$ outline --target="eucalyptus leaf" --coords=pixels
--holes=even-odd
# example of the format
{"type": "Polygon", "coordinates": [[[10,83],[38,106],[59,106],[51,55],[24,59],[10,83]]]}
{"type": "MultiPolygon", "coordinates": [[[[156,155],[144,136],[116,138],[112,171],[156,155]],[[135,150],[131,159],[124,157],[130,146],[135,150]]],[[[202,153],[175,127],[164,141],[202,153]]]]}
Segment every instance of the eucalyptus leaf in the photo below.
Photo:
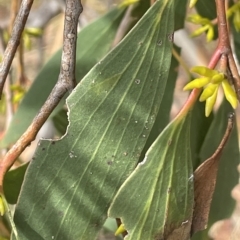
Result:
{"type": "MultiPolygon", "coordinates": [[[[156,119],[153,126],[144,148],[141,154],[140,160],[141,162],[144,158],[145,154],[149,148],[153,143],[169,122],[170,118],[170,111],[172,106],[173,100],[174,91],[178,73],[179,62],[173,57],[172,58],[168,79],[163,98],[163,100],[160,105],[159,111],[156,117],[156,119]]],[[[180,48],[174,46],[175,50],[180,54],[180,48]]],[[[148,128],[147,124],[145,128],[148,128]]]]}
{"type": "Polygon", "coordinates": [[[174,27],[174,0],[159,0],[152,6],[118,46],[93,68],[76,88],[67,100],[69,111],[69,124],[67,132],[60,141],[41,141],[35,154],[35,158],[29,165],[19,198],[14,217],[20,239],[32,239],[36,240],[51,239],[95,239],[107,216],[107,210],[115,194],[121,185],[137,164],[158,112],[166,87],[171,60],[171,53],[174,27]]]}
{"type": "Polygon", "coordinates": [[[215,189],[216,181],[219,165],[219,161],[225,146],[231,134],[234,125],[234,121],[235,115],[230,113],[229,117],[228,122],[225,133],[219,145],[213,154],[198,167],[194,172],[194,201],[195,199],[194,207],[192,227],[192,233],[195,233],[199,231],[205,230],[206,226],[208,222],[209,213],[213,195],[215,189]]]}
{"type": "MultiPolygon", "coordinates": [[[[222,155],[220,160],[215,191],[213,197],[209,217],[208,226],[206,230],[196,233],[192,238],[192,240],[204,240],[209,239],[208,235],[208,231],[212,224],[217,221],[229,217],[233,211],[235,204],[234,200],[231,197],[231,191],[236,184],[237,184],[239,180],[239,176],[237,172],[237,167],[240,161],[238,142],[238,135],[236,126],[235,126],[229,139],[225,147],[222,155]]],[[[228,118],[228,114],[233,111],[231,107],[228,102],[224,100],[215,117],[206,136],[204,143],[201,149],[200,156],[201,162],[202,162],[213,154],[220,142],[225,130],[227,123],[228,118]]]]}
{"type": "Polygon", "coordinates": [[[190,118],[189,116],[179,120],[178,118],[169,125],[160,135],[147,152],[145,158],[136,168],[121,187],[114,199],[109,211],[110,217],[121,218],[123,224],[128,233],[125,239],[132,240],[140,240],[145,239],[152,240],[156,239],[173,240],[188,240],[190,236],[193,207],[193,175],[190,148],[190,118]]]}

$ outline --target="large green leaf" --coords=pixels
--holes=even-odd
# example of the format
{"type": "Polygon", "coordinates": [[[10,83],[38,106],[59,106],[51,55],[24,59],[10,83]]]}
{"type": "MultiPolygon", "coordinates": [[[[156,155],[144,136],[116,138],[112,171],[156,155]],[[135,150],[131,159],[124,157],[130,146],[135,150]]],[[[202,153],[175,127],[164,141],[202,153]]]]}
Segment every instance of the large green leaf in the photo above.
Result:
{"type": "Polygon", "coordinates": [[[137,167],[121,187],[116,196],[109,210],[110,217],[120,217],[125,227],[129,234],[126,239],[131,240],[140,240],[145,239],[152,240],[156,239],[173,240],[188,240],[190,235],[192,214],[193,210],[193,174],[190,149],[190,121],[189,116],[181,120],[177,119],[168,126],[161,134],[149,149],[146,154],[145,158],[137,167]]]}
{"type": "MultiPolygon", "coordinates": [[[[102,59],[105,54],[109,51],[119,25],[123,15],[123,9],[116,8],[101,18],[84,28],[78,35],[77,51],[76,60],[76,78],[79,82],[95,64],[102,59]]],[[[9,128],[4,138],[1,142],[1,147],[6,147],[10,144],[14,143],[24,132],[30,124],[42,105],[43,105],[57,81],[60,69],[61,54],[62,52],[60,49],[46,64],[35,79],[31,87],[22,101],[18,109],[13,118],[9,128]]],[[[65,103],[62,100],[61,106],[65,103]]]]}
{"type": "MultiPolygon", "coordinates": [[[[207,235],[208,230],[211,225],[215,222],[222,219],[229,217],[234,209],[235,203],[231,196],[231,191],[238,182],[239,178],[237,171],[237,166],[239,163],[239,155],[238,138],[237,127],[235,127],[224,150],[220,161],[217,180],[210,211],[208,227],[206,230],[195,234],[192,239],[195,240],[204,240],[209,239],[207,235]]],[[[212,123],[203,145],[201,151],[200,157],[202,162],[212,155],[215,151],[219,144],[225,131],[227,123],[228,118],[228,114],[233,111],[229,103],[225,100],[218,111],[212,123]]]]}
{"type": "Polygon", "coordinates": [[[119,187],[135,167],[152,127],[165,91],[171,58],[172,39],[174,16],[174,1],[160,0],[155,3],[133,29],[129,33],[121,43],[89,72],[67,100],[70,124],[66,135],[60,141],[41,141],[35,155],[35,159],[30,164],[22,188],[15,214],[15,220],[19,234],[21,240],[28,239],[40,240],[45,239],[95,239],[106,218],[109,205],[119,187]]]}

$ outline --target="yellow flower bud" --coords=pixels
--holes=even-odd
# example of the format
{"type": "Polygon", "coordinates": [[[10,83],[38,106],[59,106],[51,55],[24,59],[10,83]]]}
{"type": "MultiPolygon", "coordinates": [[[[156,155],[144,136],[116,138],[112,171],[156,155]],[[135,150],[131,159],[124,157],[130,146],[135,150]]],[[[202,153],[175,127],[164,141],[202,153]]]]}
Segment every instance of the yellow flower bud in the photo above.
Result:
{"type": "Polygon", "coordinates": [[[237,107],[237,103],[238,103],[237,97],[235,92],[232,88],[227,80],[223,80],[225,81],[222,81],[222,85],[224,92],[226,98],[234,109],[237,107]]]}
{"type": "Polygon", "coordinates": [[[207,37],[206,35],[207,42],[209,42],[213,40],[214,36],[214,30],[212,26],[210,24],[207,32],[207,37]]]}
{"type": "Polygon", "coordinates": [[[195,37],[199,36],[207,30],[208,30],[209,26],[208,25],[204,25],[206,26],[201,27],[193,32],[191,35],[191,37],[195,37]]]}
{"type": "Polygon", "coordinates": [[[196,88],[201,88],[210,82],[210,78],[204,77],[200,78],[195,79],[187,84],[183,89],[184,91],[189,90],[196,88]]]}
{"type": "Polygon", "coordinates": [[[190,0],[189,4],[189,8],[190,8],[194,7],[197,2],[197,0],[190,0]]]}
{"type": "Polygon", "coordinates": [[[205,110],[205,116],[208,117],[212,111],[215,104],[217,98],[218,88],[219,87],[217,87],[212,95],[211,97],[210,95],[210,97],[206,99],[205,110]]]}
{"type": "Polygon", "coordinates": [[[124,224],[121,224],[118,228],[115,233],[115,236],[119,235],[126,231],[125,227],[124,229],[124,224]]]}
{"type": "Polygon", "coordinates": [[[25,29],[24,32],[25,33],[29,35],[31,35],[37,37],[42,36],[43,32],[43,29],[39,28],[29,27],[25,29]]]}
{"type": "Polygon", "coordinates": [[[29,50],[31,49],[32,45],[32,43],[29,35],[27,34],[23,34],[24,47],[29,50]]]}
{"type": "Polygon", "coordinates": [[[139,2],[139,0],[124,0],[120,3],[119,8],[121,8],[128,7],[128,6],[133,4],[139,2]]]}
{"type": "Polygon", "coordinates": [[[3,216],[5,212],[4,202],[3,201],[2,196],[0,196],[0,215],[3,216]]]}
{"type": "Polygon", "coordinates": [[[211,83],[207,85],[207,86],[202,93],[199,100],[201,101],[201,102],[206,100],[208,98],[213,95],[215,91],[218,87],[218,84],[213,84],[211,83]]]}
{"type": "Polygon", "coordinates": [[[223,73],[219,73],[215,75],[214,75],[211,80],[212,83],[216,84],[220,83],[224,80],[224,76],[225,77],[223,73]]]}
{"type": "Polygon", "coordinates": [[[205,77],[211,77],[211,78],[215,75],[219,73],[218,71],[210,69],[204,66],[196,66],[190,69],[190,71],[194,73],[196,73],[205,77]]]}
{"type": "Polygon", "coordinates": [[[189,15],[187,18],[187,22],[188,21],[195,24],[199,24],[203,26],[211,23],[211,22],[208,18],[204,18],[202,17],[198,14],[191,14],[193,15],[189,15]]]}

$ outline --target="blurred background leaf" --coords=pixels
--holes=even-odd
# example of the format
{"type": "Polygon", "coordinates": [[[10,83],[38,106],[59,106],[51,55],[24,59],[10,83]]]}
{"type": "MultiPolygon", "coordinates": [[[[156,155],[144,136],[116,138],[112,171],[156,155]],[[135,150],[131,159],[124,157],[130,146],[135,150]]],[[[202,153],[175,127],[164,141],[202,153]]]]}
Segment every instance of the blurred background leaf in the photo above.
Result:
{"type": "Polygon", "coordinates": [[[16,169],[12,170],[8,172],[7,173],[4,180],[4,190],[5,196],[9,204],[16,204],[21,188],[25,173],[28,166],[28,163],[21,166],[16,169]]]}

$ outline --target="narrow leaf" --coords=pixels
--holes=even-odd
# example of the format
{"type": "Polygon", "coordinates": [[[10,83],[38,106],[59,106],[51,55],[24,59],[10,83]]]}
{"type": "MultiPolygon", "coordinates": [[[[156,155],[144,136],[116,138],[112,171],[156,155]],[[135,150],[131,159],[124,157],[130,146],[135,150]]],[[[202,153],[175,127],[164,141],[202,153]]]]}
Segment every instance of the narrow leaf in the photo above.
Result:
{"type": "MultiPolygon", "coordinates": [[[[230,195],[230,193],[233,188],[239,180],[239,176],[237,173],[236,169],[239,163],[240,157],[239,153],[238,138],[237,128],[235,127],[233,130],[228,142],[225,147],[220,160],[219,165],[216,184],[215,190],[212,201],[210,211],[208,223],[208,228],[193,235],[192,240],[204,240],[209,239],[208,234],[209,227],[215,222],[222,219],[229,217],[232,212],[234,208],[235,204],[233,200],[230,195]]],[[[214,117],[213,121],[206,136],[200,152],[200,161],[203,162],[216,150],[224,134],[227,123],[227,115],[233,111],[229,103],[225,100],[214,117]]]]}
{"type": "Polygon", "coordinates": [[[119,45],[91,70],[73,92],[66,102],[69,108],[69,124],[67,134],[60,141],[41,141],[36,153],[34,160],[30,163],[19,198],[14,217],[21,240],[28,239],[38,240],[47,239],[95,239],[107,216],[107,210],[117,190],[134,168],[138,161],[154,122],[162,100],[167,81],[171,58],[172,40],[169,36],[173,33],[174,11],[173,1],[161,0],[155,3],[119,45]],[[161,46],[157,43],[162,40],[161,46]]]}
{"type": "Polygon", "coordinates": [[[137,167],[121,187],[114,199],[109,211],[110,217],[120,217],[125,228],[128,232],[126,239],[131,240],[153,239],[176,240],[185,240],[189,239],[190,234],[193,206],[193,180],[190,147],[190,133],[189,131],[190,115],[180,121],[177,119],[168,126],[160,135],[147,152],[145,158],[137,167]]]}
{"type": "Polygon", "coordinates": [[[192,229],[192,233],[205,229],[207,225],[208,219],[212,198],[215,189],[218,167],[220,158],[224,147],[227,142],[233,127],[234,114],[230,114],[226,131],[217,149],[213,155],[205,161],[198,167],[194,173],[194,190],[195,200],[193,216],[192,229]]]}

